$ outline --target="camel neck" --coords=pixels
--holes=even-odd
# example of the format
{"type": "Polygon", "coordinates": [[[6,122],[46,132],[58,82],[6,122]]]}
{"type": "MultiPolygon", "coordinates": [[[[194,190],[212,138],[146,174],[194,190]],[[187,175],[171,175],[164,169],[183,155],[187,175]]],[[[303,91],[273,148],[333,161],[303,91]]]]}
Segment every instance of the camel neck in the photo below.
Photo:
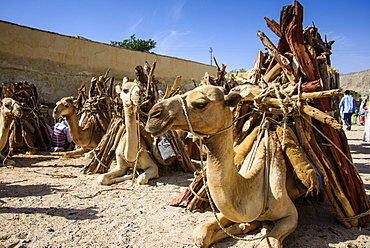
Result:
{"type": "Polygon", "coordinates": [[[76,140],[80,140],[78,138],[81,133],[82,129],[83,128],[78,125],[78,117],[76,112],[75,109],[70,114],[66,115],[65,114],[66,121],[68,125],[71,138],[76,142],[76,140]]]}
{"type": "Polygon", "coordinates": [[[209,138],[205,139],[205,143],[208,150],[207,153],[207,169],[211,174],[209,179],[212,186],[217,187],[221,187],[223,182],[218,179],[223,179],[228,180],[226,177],[230,176],[234,178],[240,176],[236,169],[234,165],[233,156],[233,144],[232,129],[219,134],[214,135],[209,138]],[[214,175],[217,178],[213,178],[214,175]]]}
{"type": "Polygon", "coordinates": [[[124,151],[124,155],[126,160],[129,161],[134,161],[136,160],[136,156],[139,149],[138,127],[138,125],[136,115],[136,106],[125,106],[124,109],[125,120],[126,132],[126,145],[124,151]]]}
{"type": "Polygon", "coordinates": [[[1,147],[0,146],[0,151],[2,150],[7,142],[8,137],[11,123],[13,119],[11,118],[7,118],[1,113],[1,109],[0,111],[0,128],[1,126],[0,135],[0,145],[4,145],[1,147]]]}
{"type": "MultiPolygon", "coordinates": [[[[252,170],[245,177],[239,174],[234,164],[233,143],[233,137],[232,130],[228,130],[224,132],[213,136],[204,140],[208,149],[207,154],[207,179],[212,198],[219,210],[228,218],[233,221],[244,219],[252,214],[245,214],[252,209],[247,208],[252,204],[246,204],[250,201],[254,201],[257,204],[263,205],[256,199],[247,198],[254,195],[251,191],[254,191],[256,187],[258,188],[262,188],[263,180],[261,180],[261,176],[263,173],[263,169],[252,170]],[[238,204],[230,204],[235,202],[238,204]]],[[[247,222],[250,219],[246,219],[247,222]]]]}

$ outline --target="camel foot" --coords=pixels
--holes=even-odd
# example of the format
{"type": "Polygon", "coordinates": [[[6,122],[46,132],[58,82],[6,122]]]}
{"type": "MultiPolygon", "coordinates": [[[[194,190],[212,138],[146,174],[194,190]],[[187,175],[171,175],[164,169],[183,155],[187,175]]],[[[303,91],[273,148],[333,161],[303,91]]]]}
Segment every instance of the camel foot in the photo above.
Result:
{"type": "Polygon", "coordinates": [[[32,155],[36,154],[37,150],[35,148],[31,148],[30,150],[25,153],[28,155],[32,155]]]}

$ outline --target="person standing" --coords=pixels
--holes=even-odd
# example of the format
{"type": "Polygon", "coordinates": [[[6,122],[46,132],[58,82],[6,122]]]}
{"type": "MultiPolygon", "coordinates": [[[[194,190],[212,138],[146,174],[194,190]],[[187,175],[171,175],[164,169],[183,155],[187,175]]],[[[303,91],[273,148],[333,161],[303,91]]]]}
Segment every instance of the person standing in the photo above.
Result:
{"type": "Polygon", "coordinates": [[[344,97],[341,100],[339,104],[340,113],[345,125],[346,125],[346,130],[351,130],[351,117],[355,111],[356,107],[356,103],[354,98],[350,95],[350,91],[348,90],[347,89],[344,93],[344,97]]]}
{"type": "Polygon", "coordinates": [[[367,142],[365,143],[368,144],[370,143],[370,121],[369,104],[369,96],[368,96],[363,100],[363,104],[361,104],[361,106],[363,110],[365,118],[365,126],[363,138],[363,142],[367,142]]]}

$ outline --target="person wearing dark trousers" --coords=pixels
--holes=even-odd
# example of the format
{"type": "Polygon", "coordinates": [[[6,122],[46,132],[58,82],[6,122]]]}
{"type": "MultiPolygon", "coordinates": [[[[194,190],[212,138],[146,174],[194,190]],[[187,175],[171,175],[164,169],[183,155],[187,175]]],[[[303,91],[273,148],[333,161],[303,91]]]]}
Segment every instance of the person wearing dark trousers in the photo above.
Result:
{"type": "Polygon", "coordinates": [[[345,125],[346,125],[346,130],[351,130],[351,117],[355,111],[356,107],[356,103],[354,98],[350,95],[350,91],[348,90],[347,89],[344,93],[344,97],[341,100],[339,104],[340,113],[345,125]]]}

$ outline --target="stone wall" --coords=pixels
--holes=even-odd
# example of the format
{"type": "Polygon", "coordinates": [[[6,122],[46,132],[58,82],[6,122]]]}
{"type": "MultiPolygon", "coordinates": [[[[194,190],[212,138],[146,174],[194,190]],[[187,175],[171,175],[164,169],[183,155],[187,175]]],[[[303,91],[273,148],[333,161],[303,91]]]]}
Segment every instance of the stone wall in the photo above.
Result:
{"type": "Polygon", "coordinates": [[[0,20],[0,82],[6,84],[25,80],[37,87],[42,102],[53,103],[66,96],[76,96],[78,88],[84,83],[88,86],[92,77],[103,75],[110,68],[109,77],[115,77],[117,83],[125,76],[135,80],[135,68],[138,64],[143,66],[146,60],[150,65],[156,60],[155,76],[160,82],[159,89],[165,90],[167,84],[171,84],[177,76],[183,76],[180,85],[185,91],[193,88],[192,78],[198,83],[207,70],[211,75],[216,75],[216,67],[171,57],[142,52],[134,51],[88,40],[80,37],[67,36],[35,29],[6,22],[0,20]]]}

